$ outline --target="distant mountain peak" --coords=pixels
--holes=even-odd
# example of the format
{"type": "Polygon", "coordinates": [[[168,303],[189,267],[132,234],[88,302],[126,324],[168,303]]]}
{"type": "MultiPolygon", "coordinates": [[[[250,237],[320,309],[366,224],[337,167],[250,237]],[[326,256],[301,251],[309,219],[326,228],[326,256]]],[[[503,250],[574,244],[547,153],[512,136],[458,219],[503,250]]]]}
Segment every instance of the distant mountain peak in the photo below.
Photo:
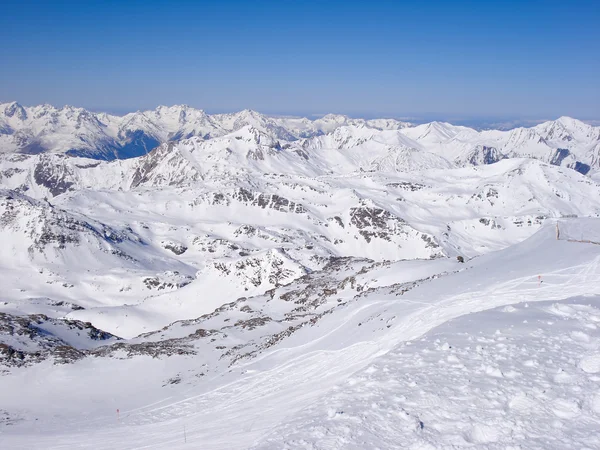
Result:
{"type": "Polygon", "coordinates": [[[5,105],[4,114],[8,117],[15,117],[21,120],[25,120],[27,118],[27,114],[24,108],[18,102],[14,101],[5,105]]]}

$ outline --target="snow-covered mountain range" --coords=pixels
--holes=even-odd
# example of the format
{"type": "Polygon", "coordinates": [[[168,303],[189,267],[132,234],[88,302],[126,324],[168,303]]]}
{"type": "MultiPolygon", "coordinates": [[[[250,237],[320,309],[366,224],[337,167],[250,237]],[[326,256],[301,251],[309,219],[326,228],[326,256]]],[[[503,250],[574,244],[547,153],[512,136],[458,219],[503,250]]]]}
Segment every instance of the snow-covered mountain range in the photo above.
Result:
{"type": "Polygon", "coordinates": [[[0,233],[8,244],[3,247],[3,276],[14,289],[5,295],[7,310],[54,314],[53,303],[73,304],[81,308],[68,312],[69,318],[85,321],[123,338],[162,327],[173,321],[194,318],[242,295],[257,295],[325,266],[331,258],[354,257],[379,261],[480,255],[521,241],[553,217],[600,215],[600,187],[592,177],[597,160],[584,157],[600,140],[598,129],[567,117],[527,129],[481,132],[440,122],[416,126],[390,120],[365,121],[330,115],[319,120],[270,118],[251,111],[211,116],[188,107],[161,108],[120,118],[69,107],[58,109],[47,106],[24,108],[14,103],[1,106],[8,138],[37,129],[37,141],[56,146],[37,152],[12,149],[0,154],[0,233]],[[87,136],[88,153],[98,156],[107,149],[108,135],[116,139],[130,132],[154,137],[157,147],[141,156],[107,161],[77,156],[68,140],[87,136]],[[49,310],[23,306],[46,297],[49,310]],[[211,300],[193,301],[204,291],[212,292],[211,300]]]}
{"type": "MultiPolygon", "coordinates": [[[[399,346],[461,315],[524,301],[568,301],[576,306],[557,306],[570,321],[571,340],[553,343],[552,354],[580,345],[591,354],[569,357],[593,371],[600,339],[589,326],[599,314],[586,295],[599,293],[600,129],[569,118],[507,131],[481,131],[437,122],[416,126],[391,119],[363,120],[331,115],[316,120],[270,117],[251,111],[213,116],[183,105],[117,117],[76,108],[25,107],[12,103],[0,105],[0,277],[0,399],[0,435],[6,431],[8,446],[49,448],[74,442],[99,448],[144,446],[151,435],[162,448],[181,444],[176,435],[187,417],[195,417],[189,438],[208,448],[291,448],[318,440],[322,429],[312,419],[325,415],[337,443],[343,443],[342,407],[328,411],[325,402],[362,405],[364,390],[349,387],[336,391],[355,372],[387,392],[386,375],[370,371],[371,361],[394,366],[385,354],[398,355],[399,346]],[[37,380],[44,374],[49,386],[30,382],[31,395],[16,395],[25,380],[37,380]],[[117,409],[125,412],[126,431],[110,429],[117,409]],[[273,410],[260,415],[262,397],[272,402],[273,410]],[[236,431],[224,430],[218,419],[236,424],[236,431]],[[583,306],[589,317],[577,326],[583,306]],[[85,441],[79,433],[96,436],[85,441]]],[[[426,420],[437,411],[410,403],[406,397],[398,400],[404,427],[399,431],[381,417],[382,429],[370,436],[358,422],[348,426],[354,441],[384,448],[398,433],[417,446],[424,433],[434,433],[426,443],[461,445],[462,439],[426,420]]],[[[585,415],[584,424],[593,424],[600,407],[553,406],[556,398],[537,398],[541,411],[585,415]]],[[[460,434],[466,443],[515,442],[476,423],[460,434]]],[[[469,367],[476,378],[498,373],[494,358],[484,358],[491,368],[469,367]]],[[[594,426],[582,426],[581,442],[591,447],[594,426]]],[[[506,375],[504,388],[512,396],[517,375],[506,375]]],[[[432,340],[435,350],[419,351],[414,361],[433,351],[439,361],[441,345],[432,340]]],[[[572,382],[587,383],[575,369],[565,366],[572,382]]],[[[452,355],[476,365],[464,347],[452,355]]],[[[372,401],[387,413],[392,407],[379,398],[372,401]]],[[[448,359],[449,370],[458,378],[457,361],[448,359]]],[[[526,344],[516,342],[510,351],[526,351],[526,344]]],[[[549,311],[542,311],[546,337],[549,311]]],[[[484,341],[502,344],[497,334],[484,341]]],[[[555,426],[553,438],[565,441],[555,426]]],[[[583,399],[585,390],[571,392],[583,399]]],[[[548,387],[538,379],[540,392],[548,387]]]]}
{"type": "MultiPolygon", "coordinates": [[[[28,108],[14,102],[0,104],[0,152],[15,152],[27,154],[56,153],[107,160],[131,158],[147,154],[160,144],[191,138],[207,140],[228,135],[245,127],[250,127],[273,140],[285,142],[294,147],[311,148],[347,148],[376,143],[381,146],[398,147],[429,152],[460,166],[471,164],[490,164],[504,158],[522,157],[535,158],[552,164],[570,167],[584,173],[600,169],[600,127],[594,127],[577,120],[564,117],[529,128],[517,128],[507,131],[492,130],[480,131],[470,128],[437,122],[414,126],[408,123],[392,119],[365,120],[330,114],[316,120],[286,117],[271,117],[249,110],[231,114],[208,114],[203,111],[183,105],[168,107],[161,106],[152,111],[134,112],[121,117],[68,106],[59,109],[47,104],[28,108]]],[[[393,156],[386,162],[392,164],[393,156]]]]}
{"type": "Polygon", "coordinates": [[[56,152],[107,160],[131,158],[146,154],[161,143],[193,137],[208,139],[225,135],[249,125],[277,139],[294,140],[326,133],[345,125],[366,126],[376,129],[401,129],[409,124],[392,119],[374,120],[353,119],[340,115],[328,115],[314,121],[302,118],[268,117],[251,110],[245,110],[238,113],[208,115],[203,111],[183,105],[168,107],[161,106],[152,111],[134,112],[121,117],[103,113],[95,113],[68,105],[59,109],[47,104],[28,108],[14,102],[0,104],[0,152],[13,151],[30,154],[56,152]]]}

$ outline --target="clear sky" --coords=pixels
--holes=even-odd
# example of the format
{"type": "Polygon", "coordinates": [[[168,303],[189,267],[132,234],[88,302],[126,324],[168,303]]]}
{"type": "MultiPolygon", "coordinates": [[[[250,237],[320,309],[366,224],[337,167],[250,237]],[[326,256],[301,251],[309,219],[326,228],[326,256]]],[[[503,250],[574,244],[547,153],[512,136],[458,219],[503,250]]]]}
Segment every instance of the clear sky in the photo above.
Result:
{"type": "Polygon", "coordinates": [[[3,0],[0,5],[0,101],[16,100],[26,105],[48,102],[57,106],[71,104],[98,110],[127,111],[183,103],[215,113],[249,108],[272,114],[315,114],[334,112],[358,116],[521,117],[553,117],[568,115],[584,119],[600,119],[600,0],[442,1],[303,1],[299,0],[143,1],[53,1],[3,0]]]}

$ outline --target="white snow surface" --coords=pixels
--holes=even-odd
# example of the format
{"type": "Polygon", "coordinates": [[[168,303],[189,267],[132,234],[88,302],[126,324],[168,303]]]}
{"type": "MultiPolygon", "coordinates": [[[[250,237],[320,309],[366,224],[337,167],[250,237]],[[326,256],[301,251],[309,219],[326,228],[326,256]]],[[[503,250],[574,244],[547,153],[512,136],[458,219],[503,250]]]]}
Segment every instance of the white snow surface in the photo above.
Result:
{"type": "MultiPolygon", "coordinates": [[[[12,423],[2,429],[2,440],[8,448],[60,448],[74,445],[81,448],[390,448],[402,447],[433,448],[454,446],[560,448],[570,445],[593,448],[599,445],[597,430],[600,419],[596,397],[600,355],[600,297],[600,246],[556,239],[554,226],[548,225],[520,244],[461,263],[449,260],[409,261],[374,266],[355,272],[356,284],[337,291],[342,304],[313,325],[303,327],[254,358],[238,360],[226,370],[210,371],[218,363],[209,351],[195,356],[173,356],[167,359],[138,356],[89,357],[69,365],[53,366],[50,361],[27,367],[7,370],[0,385],[3,405],[12,423]],[[398,282],[407,287],[403,294],[389,284],[398,282]],[[410,280],[423,280],[409,288],[410,280]]],[[[281,287],[272,300],[280,303],[281,287]]]]}
{"type": "Polygon", "coordinates": [[[265,116],[253,111],[213,115],[181,105],[117,117],[70,107],[25,107],[12,103],[0,105],[0,442],[1,448],[204,448],[208,449],[279,448],[599,448],[600,403],[597,388],[600,377],[600,130],[566,117],[531,128],[480,131],[438,122],[416,126],[389,119],[364,120],[332,115],[316,120],[265,116]]]}

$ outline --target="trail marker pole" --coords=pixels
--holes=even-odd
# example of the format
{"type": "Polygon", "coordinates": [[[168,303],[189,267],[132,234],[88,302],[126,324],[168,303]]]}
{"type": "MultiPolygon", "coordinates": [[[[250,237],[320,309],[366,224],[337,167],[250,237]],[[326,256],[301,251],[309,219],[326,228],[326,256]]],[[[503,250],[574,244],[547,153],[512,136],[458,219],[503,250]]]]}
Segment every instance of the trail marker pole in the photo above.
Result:
{"type": "Polygon", "coordinates": [[[118,409],[116,411],[117,415],[117,419],[119,423],[120,421],[120,410],[118,409]]]}
{"type": "Polygon", "coordinates": [[[541,287],[541,275],[538,275],[538,287],[541,287]]]}

